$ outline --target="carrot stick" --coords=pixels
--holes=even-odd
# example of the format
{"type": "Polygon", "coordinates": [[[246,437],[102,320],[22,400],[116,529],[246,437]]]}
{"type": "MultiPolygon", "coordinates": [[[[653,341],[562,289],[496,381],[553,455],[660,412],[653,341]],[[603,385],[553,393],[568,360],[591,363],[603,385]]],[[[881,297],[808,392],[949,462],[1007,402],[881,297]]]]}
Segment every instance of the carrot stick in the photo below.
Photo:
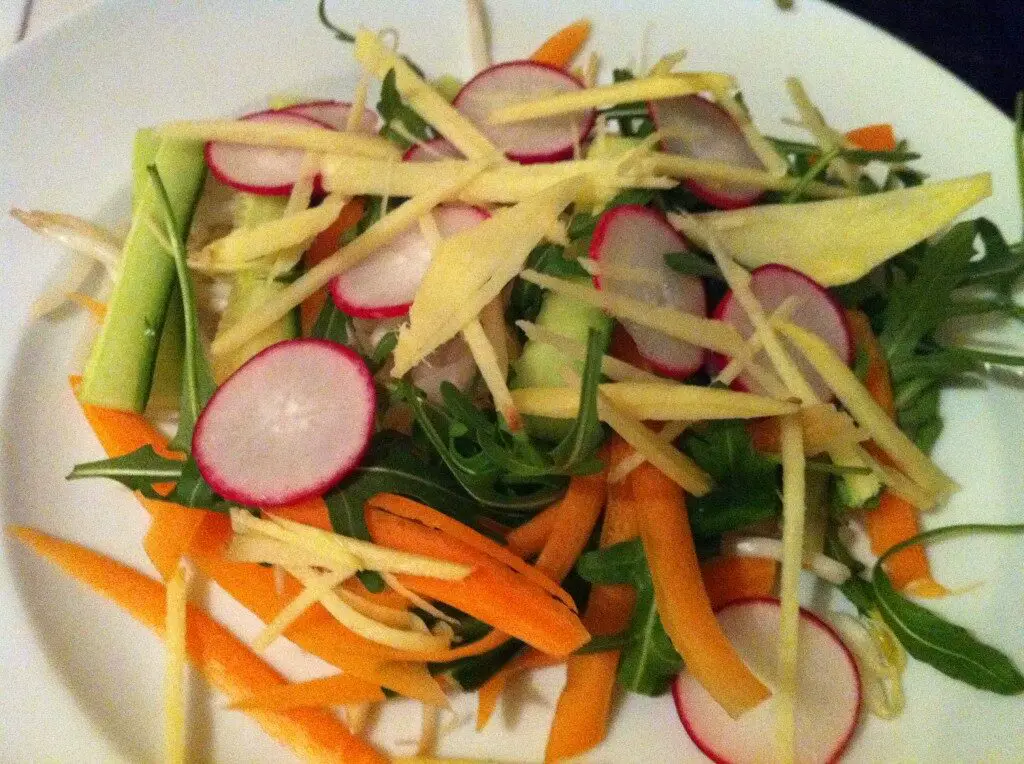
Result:
{"type": "Polygon", "coordinates": [[[476,727],[477,731],[481,731],[488,723],[506,686],[515,676],[524,671],[548,667],[561,663],[560,659],[531,648],[520,654],[503,667],[478,689],[478,709],[476,727]]]}
{"type": "Polygon", "coordinates": [[[744,663],[719,627],[702,581],[682,489],[650,464],[644,463],[627,478],[633,485],[640,522],[641,535],[654,586],[655,601],[666,632],[690,671],[727,713],[734,718],[757,705],[770,695],[770,691],[758,680],[744,663]]]}
{"type": "MultiPolygon", "coordinates": [[[[339,250],[339,239],[345,232],[357,224],[362,217],[365,207],[363,199],[358,197],[351,200],[343,206],[336,220],[316,237],[303,256],[304,265],[308,270],[339,250]]],[[[300,323],[303,337],[309,335],[327,298],[328,289],[325,285],[300,304],[300,323]]]]}
{"type": "MultiPolygon", "coordinates": [[[[164,613],[167,591],[162,584],[122,564],[77,545],[54,538],[29,528],[15,527],[9,531],[28,547],[101,595],[121,606],[133,617],[162,638],[165,630],[164,613]]],[[[286,685],[283,677],[250,650],[233,635],[196,606],[188,604],[186,650],[190,659],[211,685],[235,700],[269,687],[286,685]]],[[[305,760],[328,762],[340,761],[384,764],[388,761],[327,712],[310,709],[279,711],[253,709],[250,714],[267,733],[290,747],[305,760]]]]}
{"type": "Polygon", "coordinates": [[[533,61],[543,63],[560,68],[567,68],[584,45],[589,36],[591,25],[587,19],[581,19],[561,29],[546,40],[529,58],[533,61]]]}
{"type": "Polygon", "coordinates": [[[257,691],[235,700],[230,707],[242,710],[256,709],[274,711],[283,711],[298,708],[317,707],[321,708],[342,705],[380,701],[386,699],[380,688],[373,684],[345,674],[337,674],[319,679],[302,682],[277,685],[257,691]]]}
{"type": "Polygon", "coordinates": [[[505,539],[509,549],[524,559],[534,557],[540,552],[548,538],[555,523],[560,503],[556,503],[537,514],[526,523],[511,531],[506,535],[505,539]]]}
{"type": "MultiPolygon", "coordinates": [[[[284,636],[307,652],[324,660],[347,674],[424,702],[445,705],[447,701],[441,688],[421,663],[401,663],[392,661],[398,652],[360,637],[337,622],[321,605],[317,604],[308,609],[283,632],[284,636]]],[[[277,590],[273,570],[257,564],[234,562],[223,557],[223,551],[232,535],[229,519],[223,515],[209,513],[188,554],[199,571],[215,582],[242,605],[267,624],[300,592],[301,584],[289,576],[281,593],[277,590]]]]}
{"type": "Polygon", "coordinates": [[[165,581],[170,579],[199,529],[203,519],[208,513],[204,510],[184,507],[175,503],[152,500],[147,500],[152,518],[151,522],[143,541],[143,546],[148,556],[165,581]]]}
{"type": "Polygon", "coordinates": [[[883,123],[864,126],[848,131],[845,136],[859,148],[868,151],[894,151],[897,147],[894,131],[891,124],[883,123]]]}
{"type": "Polygon", "coordinates": [[[505,547],[433,508],[393,494],[378,494],[365,505],[440,531],[444,535],[459,543],[478,551],[518,573],[531,582],[539,586],[575,612],[575,605],[571,597],[549,578],[535,567],[528,564],[505,547]]]}
{"type": "Polygon", "coordinates": [[[321,496],[316,496],[299,503],[275,508],[266,512],[282,518],[332,532],[333,528],[325,501],[321,496]]]}
{"type": "Polygon", "coordinates": [[[746,598],[771,596],[774,590],[778,564],[774,559],[757,557],[726,556],[713,558],[701,564],[701,574],[712,609],[716,610],[731,602],[746,598]]]}
{"type": "MultiPolygon", "coordinates": [[[[566,683],[557,704],[546,748],[545,759],[549,761],[576,757],[599,744],[605,738],[613,699],[616,675],[621,650],[612,650],[593,654],[570,656],[567,661],[566,683]]],[[[593,635],[609,635],[619,633],[628,627],[637,596],[633,587],[628,585],[601,585],[592,588],[583,621],[593,635]]],[[[635,537],[637,533],[633,505],[628,499],[623,500],[629,480],[610,488],[599,547],[604,548],[635,537]]],[[[615,435],[609,451],[609,462],[613,466],[633,450],[615,435]]]]}
{"type": "MultiPolygon", "coordinates": [[[[878,507],[865,511],[863,519],[873,552],[879,556],[893,546],[918,534],[920,530],[917,509],[906,501],[885,488],[880,497],[878,507]]],[[[867,354],[868,366],[864,384],[874,400],[891,418],[895,418],[894,394],[888,367],[883,350],[872,330],[868,317],[860,310],[848,310],[847,317],[855,342],[867,354]]],[[[932,577],[925,546],[915,545],[893,555],[884,565],[896,590],[912,589],[918,596],[937,597],[947,595],[949,591],[932,577]]],[[[888,457],[870,442],[866,447],[876,457],[888,463],[888,457]]]]}
{"type": "Polygon", "coordinates": [[[536,567],[547,574],[552,581],[559,582],[569,573],[588,542],[605,502],[607,469],[592,475],[572,477],[566,494],[558,504],[557,516],[549,536],[535,563],[536,567]]]}
{"type": "MultiPolygon", "coordinates": [[[[449,604],[544,652],[558,656],[566,655],[587,642],[589,636],[579,619],[569,607],[525,575],[441,530],[388,511],[398,497],[382,494],[367,502],[365,510],[367,524],[373,541],[388,547],[470,565],[473,571],[462,580],[448,581],[418,576],[397,576],[401,583],[422,596],[449,604]]],[[[501,550],[521,566],[526,564],[506,550],[501,550]]]]}
{"type": "MultiPolygon", "coordinates": [[[[82,411],[108,457],[112,458],[125,455],[147,445],[151,446],[160,456],[184,460],[184,455],[178,452],[170,451],[167,447],[167,438],[141,415],[87,404],[79,401],[82,411]]],[[[81,376],[70,376],[69,381],[73,393],[77,400],[81,382],[81,376]]]]}

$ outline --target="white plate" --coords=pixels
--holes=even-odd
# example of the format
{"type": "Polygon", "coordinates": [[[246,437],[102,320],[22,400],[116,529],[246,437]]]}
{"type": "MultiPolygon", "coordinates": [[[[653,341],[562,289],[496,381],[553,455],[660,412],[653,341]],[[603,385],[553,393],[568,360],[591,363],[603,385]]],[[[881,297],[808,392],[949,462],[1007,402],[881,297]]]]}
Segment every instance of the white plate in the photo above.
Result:
{"type": "MultiPolygon", "coordinates": [[[[350,50],[318,27],[312,3],[206,1],[180,4],[105,3],[18,49],[0,64],[0,207],[41,207],[114,221],[125,209],[132,134],[137,127],[170,119],[224,115],[256,106],[275,91],[346,98],[356,81],[350,50]]],[[[652,54],[687,47],[693,67],[734,71],[761,125],[775,133],[791,110],[783,95],[783,77],[799,74],[832,123],[844,127],[889,120],[925,155],[923,166],[939,178],[991,169],[996,194],[977,209],[1017,237],[1018,217],[1008,119],[940,67],[874,28],[824,3],[802,0],[796,13],[780,13],[769,0],[646,0],[642,2],[492,2],[496,59],[523,56],[552,30],[584,13],[596,22],[594,41],[608,69],[636,57],[648,18],[652,54]]],[[[160,755],[162,650],[155,638],[105,603],[5,540],[0,575],[0,682],[5,700],[0,725],[5,760],[156,760],[160,755]]],[[[29,524],[80,542],[151,571],[138,544],[145,527],[143,512],[125,492],[103,482],[65,483],[71,464],[100,455],[72,400],[65,380],[81,320],[28,324],[28,305],[61,262],[61,254],[5,218],[0,223],[0,291],[6,319],[0,324],[3,447],[0,474],[3,522],[29,524]]],[[[918,663],[907,674],[907,713],[895,723],[867,720],[850,751],[853,760],[1020,760],[1024,755],[1024,701],[971,690],[918,663]]],[[[1020,519],[1024,469],[1020,415],[1024,398],[1020,386],[993,384],[988,389],[951,392],[944,401],[947,430],[936,457],[965,487],[935,521],[1020,519]]],[[[934,552],[939,578],[952,585],[985,582],[977,591],[941,604],[939,608],[1024,664],[1022,552],[1019,542],[970,539],[934,552]]],[[[432,2],[344,2],[340,21],[401,29],[403,50],[435,73],[466,70],[460,0],[432,2]]],[[[590,756],[593,761],[675,761],[699,758],[665,699],[630,698],[619,710],[608,742],[590,756]]],[[[195,682],[190,721],[194,758],[224,761],[286,761],[291,759],[242,715],[221,710],[221,699],[204,696],[195,682]]],[[[527,702],[516,727],[507,729],[501,714],[480,737],[466,726],[448,738],[443,752],[521,761],[541,758],[549,709],[527,702]]],[[[390,740],[415,737],[417,714],[401,705],[381,724],[390,740]]],[[[273,650],[273,661],[298,678],[323,670],[284,645],[273,650]]],[[[256,626],[251,616],[218,600],[213,610],[248,635],[256,626]]],[[[557,670],[536,683],[549,703],[559,687],[557,670]]],[[[475,703],[466,697],[455,704],[461,714],[471,714],[475,703]]]]}

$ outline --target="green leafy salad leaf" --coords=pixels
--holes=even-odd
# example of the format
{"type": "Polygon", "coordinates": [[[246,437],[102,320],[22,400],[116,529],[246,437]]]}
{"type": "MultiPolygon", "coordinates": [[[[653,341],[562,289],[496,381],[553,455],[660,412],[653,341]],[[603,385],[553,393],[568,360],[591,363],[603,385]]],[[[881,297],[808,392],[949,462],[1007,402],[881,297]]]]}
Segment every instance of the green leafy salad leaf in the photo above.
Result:
{"type": "Polygon", "coordinates": [[[431,127],[420,115],[403,101],[397,87],[394,69],[385,75],[381,88],[381,95],[376,108],[384,123],[379,133],[404,149],[411,147],[415,141],[426,142],[436,137],[431,127]]]}
{"type": "Polygon", "coordinates": [[[617,682],[627,690],[644,695],[657,696],[663,694],[683,667],[683,661],[673,646],[662,624],[654,598],[654,588],[641,541],[636,539],[596,551],[588,552],[581,557],[577,565],[578,574],[590,583],[603,585],[630,584],[637,590],[637,601],[630,625],[625,634],[617,637],[615,642],[624,642],[618,669],[617,682]]]}
{"type": "Polygon", "coordinates": [[[1024,676],[1006,655],[974,637],[967,629],[948,622],[932,611],[906,599],[895,590],[883,567],[886,560],[903,548],[971,534],[1024,534],[1024,524],[1010,525],[967,524],[940,528],[925,532],[891,548],[875,564],[871,578],[875,601],[883,618],[909,653],[916,658],[933,666],[943,673],[977,688],[1005,695],[1024,694],[1024,676]]]}
{"type": "Polygon", "coordinates": [[[755,451],[751,438],[743,422],[739,420],[722,420],[709,423],[700,429],[687,433],[682,440],[682,450],[714,479],[715,488],[703,497],[688,497],[687,502],[691,526],[695,535],[706,537],[719,535],[766,519],[778,517],[781,511],[781,500],[779,492],[779,468],[777,462],[755,451]]]}

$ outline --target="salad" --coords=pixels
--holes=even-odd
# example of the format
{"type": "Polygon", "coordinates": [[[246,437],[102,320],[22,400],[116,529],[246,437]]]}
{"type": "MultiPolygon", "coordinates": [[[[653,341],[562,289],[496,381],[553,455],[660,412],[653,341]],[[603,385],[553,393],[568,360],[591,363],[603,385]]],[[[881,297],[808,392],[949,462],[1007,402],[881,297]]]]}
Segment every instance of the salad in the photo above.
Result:
{"type": "MultiPolygon", "coordinates": [[[[866,714],[893,719],[903,711],[902,674],[909,656],[965,683],[964,692],[1023,693],[1024,677],[1011,657],[937,614],[924,600],[953,595],[929,570],[927,543],[965,534],[1020,534],[1024,525],[958,525],[921,532],[917,513],[941,507],[958,485],[927,456],[942,431],[939,390],[1024,358],[947,335],[949,321],[966,316],[1023,318],[1014,297],[1024,253],[985,218],[954,222],[991,191],[988,174],[932,181],[915,169],[912,145],[883,123],[840,132],[818,111],[798,79],[785,82],[806,142],[761,133],[730,74],[684,70],[682,52],[601,77],[599,57],[582,55],[590,24],[566,26],[523,60],[491,62],[483,7],[470,1],[470,46],[478,72],[464,83],[402,56],[395,33],[341,29],[319,8],[324,27],[351,47],[363,76],[349,102],[281,99],[238,119],[178,122],[140,130],[135,140],[132,219],[124,238],[67,214],[14,211],[20,221],[90,257],[37,304],[42,314],[71,298],[96,318],[88,359],[71,386],[107,457],[75,465],[69,479],[114,479],[135,492],[153,520],[142,542],[159,579],[30,528],[11,528],[15,538],[119,605],[166,639],[165,725],[168,760],[182,760],[186,724],[183,664],[191,660],[210,683],[301,757],[319,760],[387,761],[364,735],[373,708],[397,694],[422,704],[421,758],[434,755],[450,693],[478,694],[477,727],[487,725],[509,682],[521,672],[565,664],[566,682],[552,715],[545,757],[552,762],[582,755],[603,741],[623,692],[665,698],[698,748],[715,761],[837,760],[866,714]],[[266,625],[245,645],[190,599],[198,575],[213,581],[266,625]],[[289,683],[259,655],[283,638],[338,669],[322,679],[289,683]],[[838,594],[828,610],[801,596],[800,579],[838,594]],[[104,286],[86,292],[93,260],[104,265],[104,286]]],[[[1023,114],[1014,140],[1024,180],[1023,114]]]]}

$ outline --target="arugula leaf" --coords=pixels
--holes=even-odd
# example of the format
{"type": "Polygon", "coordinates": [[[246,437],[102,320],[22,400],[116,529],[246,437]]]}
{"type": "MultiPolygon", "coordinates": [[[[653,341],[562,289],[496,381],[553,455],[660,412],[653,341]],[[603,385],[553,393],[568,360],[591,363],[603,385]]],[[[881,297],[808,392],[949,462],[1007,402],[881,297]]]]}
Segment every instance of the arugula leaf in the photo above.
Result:
{"type": "Polygon", "coordinates": [[[876,562],[871,576],[875,599],[882,617],[910,654],[949,676],[978,688],[1004,695],[1024,694],[1024,677],[1010,659],[1000,651],[980,641],[964,628],[948,622],[933,612],[906,599],[894,589],[882,566],[889,557],[907,547],[970,534],[1024,534],[1024,525],[1000,525],[968,524],[941,528],[925,532],[891,548],[876,562]]]}
{"type": "MultiPolygon", "coordinates": [[[[575,258],[567,257],[564,246],[551,243],[542,243],[533,249],[528,258],[526,267],[550,275],[562,278],[589,278],[589,274],[581,267],[575,258]]],[[[515,278],[512,287],[506,317],[511,325],[518,320],[534,321],[541,310],[543,298],[543,288],[519,278],[515,278]]]]}
{"type": "Polygon", "coordinates": [[[385,76],[382,82],[380,99],[377,105],[377,110],[384,123],[379,133],[405,150],[414,144],[407,136],[411,136],[420,141],[428,141],[435,137],[432,128],[417,112],[404,103],[397,88],[395,72],[392,68],[385,76]]]}
{"type": "Polygon", "coordinates": [[[226,512],[229,504],[216,494],[199,472],[196,462],[190,457],[183,461],[162,456],[156,453],[151,446],[146,445],[133,452],[118,457],[76,465],[68,476],[68,480],[99,477],[112,479],[148,498],[171,502],[190,507],[222,512],[226,512]],[[170,493],[162,493],[155,490],[154,485],[174,482],[174,487],[170,493]]]}
{"type": "Polygon", "coordinates": [[[577,571],[581,577],[597,585],[632,584],[637,592],[637,602],[627,631],[618,670],[617,681],[629,691],[651,696],[662,695],[683,667],[683,661],[671,643],[658,614],[654,596],[653,582],[648,568],[641,540],[636,539],[582,555],[577,565],[577,571]]]}
{"type": "Polygon", "coordinates": [[[155,191],[163,234],[160,238],[174,261],[184,315],[184,346],[181,392],[179,408],[179,429],[169,445],[172,450],[189,451],[196,420],[215,390],[213,375],[199,336],[196,300],[188,270],[186,246],[183,237],[179,236],[174,214],[167,190],[155,165],[149,165],[147,170],[155,191]]]}
{"type": "Polygon", "coordinates": [[[571,429],[565,437],[551,452],[551,459],[560,472],[578,474],[582,471],[595,472],[601,469],[601,463],[596,460],[596,453],[605,436],[598,414],[598,387],[601,377],[601,367],[604,348],[607,344],[607,337],[594,330],[589,330],[587,348],[581,383],[579,411],[571,429]]]}
{"type": "Polygon", "coordinates": [[[111,478],[134,491],[144,491],[151,489],[152,483],[167,483],[177,481],[182,473],[183,462],[158,455],[151,446],[146,445],[133,452],[119,457],[77,464],[67,476],[68,480],[99,477],[111,478]]]}
{"type": "Polygon", "coordinates": [[[781,511],[777,463],[755,451],[749,434],[741,420],[721,420],[708,423],[706,427],[689,432],[683,439],[682,450],[687,454],[714,479],[715,488],[704,497],[688,497],[688,508],[691,526],[696,536],[713,536],[769,518],[777,517],[781,511]]]}
{"type": "Polygon", "coordinates": [[[339,310],[332,299],[328,298],[321,309],[311,332],[312,337],[329,341],[348,346],[350,343],[353,331],[351,317],[339,310]]]}
{"type": "Polygon", "coordinates": [[[355,39],[354,35],[336,26],[329,18],[326,11],[326,0],[319,0],[317,8],[318,16],[320,23],[326,28],[334,34],[337,39],[343,42],[353,43],[355,39]]]}

